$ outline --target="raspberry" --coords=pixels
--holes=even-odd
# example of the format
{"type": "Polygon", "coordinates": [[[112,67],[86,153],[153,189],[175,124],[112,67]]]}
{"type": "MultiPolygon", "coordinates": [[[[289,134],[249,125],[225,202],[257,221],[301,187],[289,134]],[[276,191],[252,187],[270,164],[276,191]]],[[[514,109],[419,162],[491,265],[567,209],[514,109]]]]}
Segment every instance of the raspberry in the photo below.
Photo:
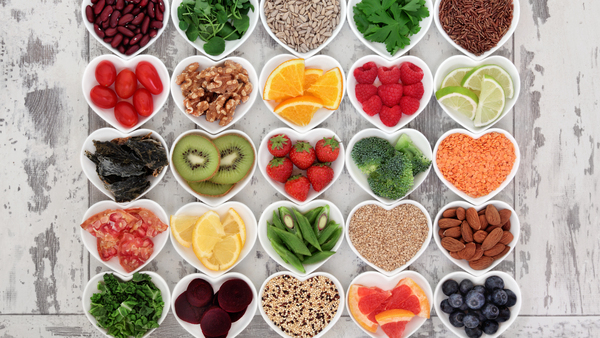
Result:
{"type": "Polygon", "coordinates": [[[367,100],[372,96],[377,94],[377,87],[371,84],[360,84],[360,83],[355,86],[355,93],[357,100],[361,103],[362,103],[367,100]]]}
{"type": "Polygon", "coordinates": [[[397,125],[402,115],[402,112],[400,106],[396,105],[392,107],[383,106],[379,115],[381,120],[384,125],[389,127],[393,127],[397,125]]]}
{"type": "Polygon", "coordinates": [[[420,100],[423,96],[424,92],[424,88],[422,82],[420,82],[410,85],[404,85],[403,88],[403,95],[406,96],[412,97],[418,100],[420,100]]]}
{"type": "Polygon", "coordinates": [[[412,63],[408,62],[404,62],[400,67],[401,75],[401,80],[403,85],[410,85],[419,82],[423,79],[424,74],[422,69],[412,63]]]}
{"type": "Polygon", "coordinates": [[[398,83],[400,79],[400,70],[397,66],[393,66],[389,68],[385,67],[380,67],[378,70],[378,77],[382,84],[389,84],[398,83]]]}
{"type": "Polygon", "coordinates": [[[403,93],[403,86],[397,83],[395,84],[390,84],[382,85],[378,87],[378,96],[380,97],[383,104],[389,107],[396,105],[399,103],[403,93]]]}
{"type": "Polygon", "coordinates": [[[420,106],[420,101],[412,97],[406,96],[405,96],[401,98],[400,103],[400,107],[403,113],[407,115],[411,115],[415,113],[419,108],[420,106]]]}
{"type": "Polygon", "coordinates": [[[361,67],[354,69],[354,76],[357,82],[361,84],[373,84],[377,76],[377,65],[373,62],[368,62],[361,67]]]}
{"type": "Polygon", "coordinates": [[[382,107],[382,102],[379,96],[374,94],[371,98],[366,101],[362,103],[363,109],[363,111],[368,114],[366,115],[373,116],[377,114],[381,111],[382,107]]]}

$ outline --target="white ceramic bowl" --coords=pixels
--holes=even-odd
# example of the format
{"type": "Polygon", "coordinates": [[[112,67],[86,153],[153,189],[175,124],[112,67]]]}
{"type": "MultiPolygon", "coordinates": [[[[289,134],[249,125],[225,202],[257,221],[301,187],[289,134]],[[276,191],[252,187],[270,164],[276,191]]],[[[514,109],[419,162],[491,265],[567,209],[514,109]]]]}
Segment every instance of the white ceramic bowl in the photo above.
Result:
{"type": "MultiPolygon", "coordinates": [[[[336,313],[327,326],[318,334],[312,338],[319,338],[323,336],[334,326],[341,316],[344,308],[344,299],[345,299],[343,286],[336,277],[328,273],[322,272],[317,272],[304,276],[300,276],[294,273],[287,271],[282,271],[273,274],[266,279],[259,291],[259,297],[262,297],[266,284],[272,279],[281,275],[288,275],[296,278],[301,281],[304,281],[315,276],[324,276],[330,279],[336,286],[338,290],[340,298],[340,301],[338,309],[336,313]]],[[[259,304],[258,307],[260,313],[265,321],[271,328],[274,331],[284,338],[293,338],[285,333],[271,321],[265,312],[261,304],[259,304]]]]}
{"type": "MultiPolygon", "coordinates": [[[[433,292],[427,280],[420,274],[414,271],[404,271],[390,277],[381,274],[377,272],[368,271],[358,275],[358,276],[353,279],[350,285],[359,284],[368,287],[378,287],[384,290],[392,290],[402,278],[410,278],[423,290],[430,304],[430,311],[432,307],[433,292]]],[[[415,316],[407,324],[402,338],[407,338],[416,332],[427,320],[427,318],[415,316]]],[[[379,325],[375,333],[365,330],[355,319],[349,311],[349,316],[360,329],[368,335],[374,338],[388,338],[379,325]]],[[[350,309],[348,302],[349,288],[346,294],[346,308],[350,309]]]]}
{"type": "Polygon", "coordinates": [[[237,321],[232,324],[227,336],[228,338],[235,337],[241,333],[251,322],[256,312],[257,305],[259,302],[257,296],[257,292],[253,283],[249,278],[242,274],[234,272],[231,272],[217,277],[211,277],[198,273],[188,275],[182,278],[174,287],[171,305],[174,316],[180,325],[194,337],[204,338],[201,328],[199,324],[192,324],[182,320],[178,316],[175,309],[175,302],[180,295],[187,290],[189,283],[194,279],[199,278],[204,280],[211,284],[215,293],[216,293],[223,283],[232,279],[240,279],[246,282],[252,291],[253,299],[249,305],[244,315],[237,321]]]}
{"type": "Polygon", "coordinates": [[[404,196],[396,200],[393,200],[375,195],[369,186],[367,179],[367,175],[361,172],[352,159],[351,153],[354,146],[359,140],[369,137],[379,137],[388,140],[394,147],[401,134],[407,134],[413,142],[423,153],[426,158],[433,159],[433,156],[429,142],[425,136],[417,130],[408,128],[399,130],[389,134],[377,129],[370,128],[362,130],[353,136],[348,145],[346,155],[346,167],[352,178],[360,187],[382,203],[389,205],[394,203],[406,197],[420,186],[424,181],[431,170],[431,166],[424,172],[417,174],[414,178],[414,184],[412,189],[404,196]]]}
{"type": "Polygon", "coordinates": [[[120,52],[116,49],[111,47],[110,43],[107,43],[95,33],[94,28],[94,24],[89,22],[86,15],[86,7],[89,5],[93,5],[90,0],[84,0],[81,5],[82,15],[82,20],[90,35],[94,37],[98,42],[113,53],[119,57],[124,60],[128,60],[133,58],[147,49],[158,40],[167,27],[169,21],[169,17],[170,3],[168,0],[163,0],[164,5],[165,9],[162,23],[163,27],[158,30],[157,34],[154,38],[150,39],[148,43],[137,51],[131,55],[126,55],[120,52]]]}
{"type": "MultiPolygon", "coordinates": [[[[263,99],[263,101],[269,110],[279,119],[297,132],[304,133],[314,128],[323,122],[332,114],[338,110],[329,110],[325,108],[321,108],[317,110],[309,124],[305,126],[298,126],[283,118],[274,112],[274,110],[278,103],[270,100],[268,101],[263,99]]],[[[331,57],[326,55],[317,55],[305,60],[305,68],[319,68],[326,72],[338,66],[342,74],[342,79],[345,79],[344,69],[338,61],[331,57]]],[[[298,57],[288,54],[279,54],[267,61],[261,72],[259,79],[259,86],[260,93],[263,93],[265,84],[271,72],[282,63],[289,60],[297,58],[298,57]]],[[[345,91],[342,92],[342,100],[345,91]]],[[[342,84],[345,88],[346,83],[342,84]]]]}
{"type": "Polygon", "coordinates": [[[301,206],[295,205],[294,203],[287,201],[281,201],[275,202],[265,208],[259,220],[258,227],[258,236],[260,244],[267,253],[269,257],[288,270],[299,276],[307,276],[316,270],[331,258],[336,256],[339,249],[343,241],[343,236],[340,236],[337,243],[331,251],[335,251],[337,253],[322,261],[314,264],[304,265],[305,273],[303,274],[296,270],[291,264],[285,263],[272,247],[270,241],[267,236],[267,221],[272,221],[273,212],[282,206],[289,208],[295,208],[301,212],[304,213],[314,208],[328,204],[330,208],[330,214],[329,219],[334,221],[344,228],[345,225],[343,215],[337,206],[331,202],[326,200],[314,200],[301,206]]]}
{"type": "Polygon", "coordinates": [[[506,33],[498,43],[497,45],[481,55],[477,56],[472,53],[461,47],[452,40],[444,30],[441,24],[439,17],[439,11],[441,0],[436,0],[434,6],[433,11],[430,11],[434,18],[435,24],[438,30],[443,37],[454,47],[472,59],[478,61],[482,60],[492,54],[509,40],[513,34],[517,27],[520,15],[520,7],[519,0],[513,0],[513,17],[511,25],[506,33]]]}
{"type": "Polygon", "coordinates": [[[452,129],[443,134],[438,140],[434,148],[433,152],[432,165],[437,176],[450,190],[468,202],[474,205],[481,205],[492,198],[506,187],[516,174],[520,163],[520,152],[518,144],[511,134],[504,130],[496,128],[485,130],[485,133],[474,134],[468,131],[461,129],[452,129]],[[511,171],[502,184],[496,189],[487,195],[476,198],[471,197],[451,184],[442,174],[438,168],[436,158],[439,145],[445,138],[452,134],[457,133],[464,134],[476,139],[484,135],[493,132],[497,132],[504,135],[513,143],[515,151],[516,158],[511,171]]]}
{"type": "Polygon", "coordinates": [[[483,275],[475,277],[465,272],[454,272],[447,275],[440,280],[435,289],[433,301],[436,312],[442,322],[447,329],[459,337],[464,338],[468,338],[463,327],[461,328],[457,328],[451,325],[449,321],[449,314],[443,312],[440,307],[440,303],[445,299],[448,298],[442,291],[442,285],[446,280],[453,279],[459,283],[464,279],[469,279],[476,285],[483,285],[486,279],[491,276],[500,276],[504,281],[505,285],[505,289],[509,289],[514,292],[517,297],[517,301],[515,305],[509,308],[511,312],[511,316],[509,320],[499,324],[499,329],[494,335],[483,335],[487,338],[495,338],[499,336],[509,328],[519,315],[522,303],[522,298],[521,291],[518,284],[513,277],[506,273],[499,271],[491,271],[483,275]]]}
{"type": "Polygon", "coordinates": [[[409,37],[410,41],[410,44],[399,50],[393,55],[388,52],[384,43],[374,42],[366,40],[361,32],[359,32],[354,19],[354,13],[353,8],[363,0],[349,0],[348,4],[347,19],[349,25],[352,31],[361,42],[377,54],[388,60],[393,60],[401,56],[411,50],[427,33],[433,20],[432,18],[433,14],[433,0],[425,0],[425,4],[429,11],[430,15],[419,23],[421,28],[418,33],[409,37]]]}
{"type": "Polygon", "coordinates": [[[224,131],[215,135],[211,135],[201,130],[190,130],[179,135],[172,145],[169,155],[169,162],[172,167],[173,164],[172,157],[175,146],[183,136],[190,134],[196,134],[201,135],[213,140],[222,135],[235,134],[245,137],[251,144],[254,150],[255,162],[246,177],[240,181],[232,188],[230,192],[223,196],[219,197],[202,196],[190,188],[186,181],[182,178],[174,167],[172,171],[177,181],[184,189],[207,205],[212,206],[216,206],[221,204],[232,198],[234,196],[246,186],[251,180],[256,168],[256,161],[257,157],[256,148],[250,137],[246,134],[237,130],[224,131]]]}
{"type": "MultiPolygon", "coordinates": [[[[309,202],[323,193],[332,186],[342,173],[344,164],[345,152],[344,147],[339,136],[329,129],[323,128],[318,128],[302,134],[288,128],[277,128],[267,134],[261,142],[258,153],[258,165],[262,174],[275,189],[289,199],[298,204],[304,204],[309,202]],[[317,193],[311,186],[307,199],[304,201],[300,201],[289,195],[284,188],[285,184],[280,182],[275,181],[269,177],[266,171],[268,164],[274,157],[268,150],[268,142],[271,137],[278,134],[286,134],[295,145],[296,141],[303,140],[309,142],[314,148],[317,142],[325,137],[330,137],[334,136],[339,142],[340,150],[338,158],[330,165],[334,172],[333,180],[324,188],[317,193]]],[[[306,170],[302,170],[294,166],[292,175],[301,174],[306,175],[306,170]]]]}
{"type": "MultiPolygon", "coordinates": [[[[84,173],[90,182],[100,191],[113,200],[115,200],[114,195],[104,187],[104,184],[99,177],[96,171],[96,166],[90,159],[85,156],[85,151],[89,151],[94,154],[96,150],[93,141],[110,141],[116,138],[147,135],[152,132],[151,137],[161,142],[164,148],[166,153],[165,155],[168,156],[168,146],[165,140],[155,131],[147,129],[141,129],[128,133],[121,132],[111,128],[101,128],[90,134],[86,139],[83,144],[80,155],[80,163],[84,173]]],[[[139,199],[153,189],[162,179],[168,170],[168,166],[167,165],[157,177],[151,176],[146,177],[151,184],[149,188],[137,197],[134,201],[139,199]]]]}
{"type": "Polygon", "coordinates": [[[493,200],[476,206],[464,201],[454,201],[442,207],[436,216],[433,227],[434,239],[440,251],[451,261],[465,271],[475,276],[480,276],[491,270],[508,257],[518,242],[520,234],[520,222],[514,209],[508,204],[501,201],[493,200]],[[481,270],[476,270],[471,268],[467,260],[459,260],[451,257],[448,251],[442,247],[440,238],[438,233],[440,229],[438,223],[441,218],[444,211],[451,208],[463,207],[465,210],[469,208],[473,207],[479,211],[490,204],[494,205],[498,210],[507,209],[511,211],[511,215],[510,219],[511,227],[510,231],[514,236],[513,240],[509,243],[510,248],[509,252],[499,259],[493,262],[488,268],[481,270]]]}
{"type": "Polygon", "coordinates": [[[326,40],[320,46],[305,53],[299,52],[295,50],[286,44],[278,38],[276,36],[268,25],[267,20],[264,9],[265,0],[261,2],[260,9],[260,17],[265,30],[275,41],[289,52],[293,54],[299,58],[307,59],[313,56],[319,52],[330,43],[332,42],[341,30],[344,24],[346,17],[347,6],[346,1],[340,0],[339,3],[340,7],[339,12],[340,21],[333,31],[331,36],[326,40]]]}
{"type": "MultiPolygon", "coordinates": [[[[418,57],[412,56],[403,56],[393,61],[391,61],[376,55],[368,55],[359,59],[353,64],[348,72],[346,81],[347,85],[347,94],[352,104],[362,117],[378,128],[387,133],[392,133],[405,126],[412,121],[425,109],[431,98],[433,91],[433,78],[430,70],[426,63],[418,57]],[[410,115],[403,114],[397,125],[393,127],[385,126],[381,121],[379,114],[374,116],[370,116],[363,111],[362,104],[357,100],[355,90],[357,82],[354,76],[355,69],[361,67],[368,62],[375,62],[378,67],[384,67],[399,66],[405,62],[410,62],[421,68],[424,72],[424,76],[422,81],[424,89],[424,94],[420,101],[420,107],[414,114],[410,115]]],[[[382,83],[377,78],[374,85],[378,87],[382,83]]]]}
{"type": "Polygon", "coordinates": [[[344,230],[349,245],[353,252],[364,262],[382,274],[389,277],[393,276],[404,270],[420,257],[426,250],[430,242],[432,235],[432,225],[430,216],[428,212],[420,203],[410,200],[406,200],[400,201],[391,205],[386,205],[376,201],[370,200],[360,203],[351,210],[346,220],[346,227],[344,230]],[[391,210],[398,206],[406,204],[414,205],[420,209],[427,218],[428,235],[427,236],[418,252],[404,265],[392,271],[387,271],[372,263],[362,256],[357,250],[353,244],[349,233],[350,225],[354,213],[360,208],[366,205],[372,205],[370,204],[376,205],[387,210],[391,210]]]}
{"type": "Polygon", "coordinates": [[[502,56],[492,56],[479,61],[475,61],[459,54],[448,58],[437,68],[433,82],[433,88],[434,92],[440,89],[440,87],[446,75],[455,69],[463,67],[474,67],[489,64],[494,64],[500,66],[508,72],[512,79],[514,86],[514,97],[506,100],[504,111],[495,121],[484,127],[475,127],[473,121],[462,114],[448,108],[438,101],[438,103],[444,111],[449,116],[466,129],[474,133],[480,133],[490,128],[508,114],[515,104],[519,96],[521,87],[520,80],[520,76],[518,71],[514,64],[508,59],[502,56]]]}
{"type": "MultiPolygon", "coordinates": [[[[148,260],[142,265],[132,272],[128,272],[120,265],[118,257],[114,257],[107,261],[103,261],[99,256],[97,244],[97,238],[79,226],[80,233],[82,242],[91,255],[107,267],[124,276],[130,276],[143,268],[155,258],[161,251],[168,240],[170,229],[168,228],[164,231],[151,239],[154,244],[154,249],[152,254],[148,260]]],[[[135,207],[139,207],[147,209],[154,213],[163,223],[169,225],[169,217],[161,206],[152,200],[144,199],[127,204],[118,204],[112,201],[100,201],[90,207],[83,216],[81,224],[90,217],[98,213],[111,209],[120,209],[122,210],[135,207]]]]}
{"type": "MultiPolygon", "coordinates": [[[[83,310],[87,318],[94,327],[95,327],[103,334],[107,337],[114,337],[107,334],[107,330],[99,327],[95,318],[89,312],[91,308],[91,298],[93,294],[101,292],[98,289],[98,283],[103,281],[103,276],[108,273],[114,274],[114,276],[123,281],[128,281],[132,279],[133,275],[126,276],[113,272],[102,272],[92,277],[88,282],[83,292],[82,297],[83,310]]],[[[171,302],[171,295],[168,284],[166,282],[161,276],[154,272],[150,271],[139,272],[150,276],[152,281],[161,292],[161,296],[164,303],[163,310],[161,316],[157,321],[160,326],[167,316],[169,311],[169,305],[171,302]]],[[[151,329],[141,337],[145,338],[151,335],[156,329],[151,329]]]]}
{"type": "Polygon", "coordinates": [[[252,250],[257,236],[257,223],[254,214],[246,205],[239,202],[230,201],[222,204],[216,207],[210,207],[204,204],[197,202],[188,203],[180,208],[174,215],[195,215],[200,217],[206,212],[212,210],[218,213],[223,221],[228,211],[231,207],[238,213],[244,222],[246,233],[246,237],[245,242],[239,257],[235,264],[226,270],[220,271],[214,271],[206,268],[194,253],[192,247],[187,248],[178,243],[171,233],[171,242],[179,255],[190,264],[201,272],[211,277],[218,277],[228,272],[240,263],[252,250]]]}
{"type": "Polygon", "coordinates": [[[184,115],[203,129],[212,134],[218,133],[230,127],[242,118],[251,108],[258,94],[257,86],[258,84],[258,77],[252,64],[245,59],[238,57],[231,57],[221,61],[217,62],[203,56],[196,55],[186,58],[177,64],[173,72],[170,84],[171,88],[171,95],[175,103],[184,115]],[[236,108],[234,118],[230,123],[225,126],[220,126],[218,121],[212,122],[208,122],[205,115],[196,117],[187,113],[183,104],[184,98],[182,94],[180,85],[176,85],[176,79],[191,63],[198,62],[201,70],[215,65],[222,66],[227,59],[233,61],[239,64],[248,71],[248,75],[253,88],[248,100],[244,103],[240,103],[236,108]]]}
{"type": "Polygon", "coordinates": [[[171,18],[175,28],[183,38],[183,39],[197,50],[212,60],[219,60],[229,55],[245,42],[253,32],[259,20],[258,6],[259,8],[258,0],[249,0],[254,7],[254,11],[250,10],[248,13],[249,21],[249,27],[245,34],[239,40],[225,41],[225,50],[220,55],[211,55],[205,52],[203,47],[205,43],[202,39],[198,38],[193,42],[187,38],[185,31],[181,30],[179,26],[179,19],[177,13],[178,8],[183,1],[181,0],[173,0],[172,5],[173,10],[171,14],[171,18]]]}
{"type": "MultiPolygon", "coordinates": [[[[82,88],[84,96],[88,104],[96,114],[112,126],[122,132],[127,133],[132,131],[138,128],[152,118],[159,112],[166,102],[169,96],[169,74],[167,69],[162,61],[156,57],[151,55],[141,55],[131,59],[123,60],[114,55],[106,54],[97,57],[90,62],[86,68],[82,77],[82,88]],[[101,108],[94,104],[90,97],[90,92],[98,83],[95,78],[95,70],[97,65],[104,60],[112,62],[116,69],[117,74],[126,67],[135,73],[135,68],[138,63],[142,61],[146,61],[152,64],[156,69],[163,85],[163,91],[157,95],[152,95],[153,99],[153,106],[154,110],[150,116],[146,117],[138,115],[139,122],[131,128],[127,128],[121,125],[114,116],[114,108],[107,109],[101,108]]],[[[133,97],[126,99],[122,99],[117,96],[118,102],[125,101],[133,104],[133,97]]],[[[109,88],[115,91],[115,85],[113,84],[109,88]]],[[[137,87],[143,87],[139,82],[137,87]]]]}

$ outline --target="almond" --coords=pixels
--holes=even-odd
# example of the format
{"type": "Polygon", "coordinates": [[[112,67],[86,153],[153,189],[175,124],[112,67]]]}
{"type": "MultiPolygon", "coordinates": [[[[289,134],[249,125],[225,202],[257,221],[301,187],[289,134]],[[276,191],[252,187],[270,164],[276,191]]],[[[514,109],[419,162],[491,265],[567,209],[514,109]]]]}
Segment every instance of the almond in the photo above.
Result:
{"type": "Polygon", "coordinates": [[[466,212],[464,208],[460,207],[456,209],[456,215],[457,219],[462,221],[463,220],[466,218],[466,212]]]}
{"type": "Polygon", "coordinates": [[[491,249],[499,242],[503,235],[503,230],[500,228],[496,228],[488,234],[488,235],[485,239],[482,244],[482,249],[484,252],[491,249]]]}
{"type": "Polygon", "coordinates": [[[485,210],[487,209],[484,208],[478,211],[478,215],[485,215],[485,210]]]}
{"type": "Polygon", "coordinates": [[[461,225],[462,222],[460,220],[448,218],[443,218],[438,221],[438,224],[441,229],[445,229],[461,225]]]}
{"type": "Polygon", "coordinates": [[[439,232],[438,233],[440,238],[443,238],[444,236],[444,229],[439,229],[439,232]]]}
{"type": "Polygon", "coordinates": [[[506,255],[510,250],[510,246],[505,246],[504,250],[499,254],[495,256],[491,257],[495,260],[499,259],[506,255]]]}
{"type": "Polygon", "coordinates": [[[467,221],[463,221],[463,222],[461,226],[461,234],[463,239],[468,243],[473,241],[473,233],[472,229],[469,225],[467,221]]]}
{"type": "Polygon", "coordinates": [[[508,222],[510,218],[512,213],[511,210],[507,209],[503,209],[498,211],[501,219],[501,224],[503,225],[507,222],[508,222]]]}
{"type": "Polygon", "coordinates": [[[446,229],[443,234],[445,238],[446,237],[459,238],[461,235],[461,228],[459,227],[451,227],[453,228],[446,229]]]}
{"type": "Polygon", "coordinates": [[[498,228],[502,229],[502,226],[501,225],[497,225],[493,226],[494,225],[489,225],[486,229],[485,231],[489,233],[493,231],[494,229],[498,228]]]}
{"type": "Polygon", "coordinates": [[[488,234],[486,231],[480,230],[473,234],[473,240],[478,243],[482,243],[484,241],[488,234]]]}
{"type": "Polygon", "coordinates": [[[479,219],[479,215],[478,217],[477,212],[474,208],[470,208],[466,210],[466,219],[470,226],[476,231],[481,229],[481,225],[479,219]]]}
{"type": "Polygon", "coordinates": [[[473,257],[476,251],[476,244],[471,242],[466,244],[464,249],[458,252],[459,256],[468,261],[469,260],[473,257]]]}
{"type": "Polygon", "coordinates": [[[510,220],[508,221],[502,226],[503,230],[508,231],[510,231],[511,227],[511,223],[510,220]]]}
{"type": "Polygon", "coordinates": [[[498,211],[494,205],[490,204],[489,204],[486,209],[485,216],[487,220],[488,223],[492,225],[501,225],[501,219],[498,211]]]}
{"type": "Polygon", "coordinates": [[[488,250],[484,250],[484,256],[494,257],[494,256],[498,255],[503,252],[506,246],[504,244],[498,243],[495,246],[488,250]]]}
{"type": "Polygon", "coordinates": [[[476,249],[474,255],[468,260],[471,261],[480,259],[483,255],[483,251],[480,244],[476,244],[476,249]]]}
{"type": "Polygon", "coordinates": [[[514,237],[511,232],[507,231],[505,231],[504,230],[503,235],[499,242],[500,243],[505,244],[503,245],[508,245],[514,238],[514,237]]]}
{"type": "Polygon", "coordinates": [[[449,252],[449,255],[453,258],[459,260],[461,260],[462,259],[460,255],[459,256],[458,252],[449,252]]]}
{"type": "Polygon", "coordinates": [[[479,215],[480,222],[481,226],[481,230],[486,230],[488,226],[489,225],[485,216],[486,215],[479,215]]]}
{"type": "Polygon", "coordinates": [[[451,252],[456,252],[460,251],[465,248],[465,245],[459,241],[453,238],[449,237],[444,237],[441,241],[441,243],[442,247],[451,252]]]}
{"type": "Polygon", "coordinates": [[[448,209],[443,212],[442,216],[446,218],[455,218],[456,216],[456,208],[450,208],[452,209],[448,209]]]}
{"type": "Polygon", "coordinates": [[[491,257],[484,256],[477,260],[472,260],[469,262],[469,266],[475,270],[482,270],[488,268],[494,261],[495,260],[491,257]]]}

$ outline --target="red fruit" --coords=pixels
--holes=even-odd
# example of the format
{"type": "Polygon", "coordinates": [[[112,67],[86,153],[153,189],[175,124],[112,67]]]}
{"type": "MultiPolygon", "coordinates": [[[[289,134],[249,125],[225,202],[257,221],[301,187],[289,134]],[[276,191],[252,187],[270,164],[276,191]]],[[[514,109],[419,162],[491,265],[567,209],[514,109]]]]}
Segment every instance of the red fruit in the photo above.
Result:
{"type": "Polygon", "coordinates": [[[161,79],[155,67],[149,62],[145,61],[142,61],[137,64],[135,71],[135,74],[139,82],[154,95],[160,94],[163,90],[163,84],[161,79]]]}
{"type": "Polygon", "coordinates": [[[308,142],[304,141],[297,141],[292,148],[289,154],[291,161],[295,165],[300,169],[306,169],[310,167],[314,163],[316,159],[316,154],[314,149],[308,142]]]}
{"type": "Polygon", "coordinates": [[[399,105],[396,105],[392,107],[383,106],[379,116],[381,120],[384,125],[389,127],[393,127],[397,125],[402,115],[402,113],[401,109],[399,105]]]}
{"type": "Polygon", "coordinates": [[[403,88],[403,95],[406,96],[412,97],[418,100],[420,100],[423,96],[424,92],[424,88],[422,82],[420,82],[410,85],[404,85],[403,88]]]}
{"type": "Polygon", "coordinates": [[[318,192],[325,188],[333,179],[334,175],[334,171],[329,165],[322,163],[316,164],[310,167],[307,172],[308,179],[312,185],[314,190],[318,192]]]}
{"type": "Polygon", "coordinates": [[[276,157],[282,157],[287,155],[290,151],[292,147],[292,143],[290,139],[287,135],[283,134],[278,134],[271,137],[268,142],[268,149],[271,154],[276,157]]]}
{"type": "Polygon", "coordinates": [[[368,62],[361,67],[354,69],[354,76],[357,82],[361,84],[373,84],[377,76],[377,65],[373,62],[368,62]]]}
{"type": "Polygon", "coordinates": [[[407,115],[411,115],[418,111],[418,110],[420,106],[420,101],[412,97],[406,96],[404,96],[400,101],[400,106],[402,113],[406,114],[407,115]]]}
{"type": "Polygon", "coordinates": [[[133,95],[133,104],[135,108],[139,115],[146,117],[150,116],[153,112],[153,98],[151,92],[144,88],[138,88],[133,95]]]}
{"type": "Polygon", "coordinates": [[[357,84],[355,87],[355,93],[357,100],[361,103],[365,102],[366,101],[373,96],[377,94],[377,87],[371,84],[357,84]]]}
{"type": "Polygon", "coordinates": [[[385,67],[380,67],[378,70],[378,77],[382,84],[390,84],[397,83],[399,82],[401,73],[399,68],[395,66],[393,66],[389,68],[385,67]]]}
{"type": "Polygon", "coordinates": [[[308,193],[310,189],[310,181],[305,177],[301,175],[297,175],[292,177],[286,182],[284,187],[286,192],[291,196],[297,200],[301,201],[305,201],[307,197],[308,193]]]}
{"type": "Polygon", "coordinates": [[[403,85],[410,85],[419,82],[423,79],[424,74],[422,69],[410,62],[405,62],[400,66],[401,76],[401,80],[403,85]]]}
{"type": "Polygon", "coordinates": [[[319,162],[332,162],[336,160],[339,154],[340,147],[339,146],[339,142],[333,137],[328,138],[324,137],[323,139],[318,141],[315,147],[316,155],[319,162]]]}
{"type": "Polygon", "coordinates": [[[134,106],[128,102],[124,101],[119,101],[116,105],[114,109],[114,113],[115,117],[120,124],[126,128],[131,128],[135,126],[138,122],[138,114],[135,110],[134,106]]]}
{"type": "Polygon", "coordinates": [[[285,183],[292,173],[293,169],[293,164],[289,158],[285,157],[274,157],[269,163],[266,168],[268,176],[274,180],[283,183],[285,183]]]}
{"type": "Polygon", "coordinates": [[[134,93],[137,88],[138,81],[135,74],[131,70],[127,69],[124,69],[117,75],[115,83],[115,88],[116,94],[120,97],[124,99],[130,98],[134,93]]]}
{"type": "Polygon", "coordinates": [[[383,104],[389,107],[391,107],[398,104],[403,94],[403,88],[402,84],[396,84],[392,84],[382,85],[378,87],[378,96],[380,97],[383,104]]]}
{"type": "Polygon", "coordinates": [[[99,107],[104,109],[108,109],[112,108],[116,105],[118,100],[117,96],[113,90],[109,88],[105,87],[101,85],[95,85],[90,92],[90,98],[93,103],[99,107]]]}
{"type": "Polygon", "coordinates": [[[109,60],[104,60],[97,65],[95,69],[95,77],[97,82],[101,85],[107,87],[111,85],[115,82],[116,76],[117,75],[115,66],[109,60]]]}
{"type": "Polygon", "coordinates": [[[376,115],[377,114],[381,111],[382,107],[382,101],[378,95],[373,95],[370,99],[362,103],[363,110],[367,115],[372,116],[376,115]]]}

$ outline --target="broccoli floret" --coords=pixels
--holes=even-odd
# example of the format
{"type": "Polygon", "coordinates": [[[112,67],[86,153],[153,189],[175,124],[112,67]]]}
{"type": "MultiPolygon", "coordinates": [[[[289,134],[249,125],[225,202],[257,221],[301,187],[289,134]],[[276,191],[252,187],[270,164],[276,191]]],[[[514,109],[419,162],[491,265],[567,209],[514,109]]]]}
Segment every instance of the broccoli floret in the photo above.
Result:
{"type": "Polygon", "coordinates": [[[395,155],[391,158],[387,160],[379,166],[378,170],[370,174],[368,178],[369,185],[373,192],[378,196],[394,200],[405,196],[413,187],[414,180],[413,177],[411,161],[402,152],[395,152],[395,155]]]}
{"type": "Polygon", "coordinates": [[[387,140],[377,137],[370,137],[359,140],[353,147],[351,154],[353,161],[362,172],[368,175],[377,170],[380,165],[386,160],[392,157],[396,152],[391,144],[387,140]]]}
{"type": "Polygon", "coordinates": [[[412,164],[413,176],[416,176],[418,173],[426,171],[431,165],[431,161],[425,157],[420,149],[416,147],[410,138],[407,134],[402,134],[395,145],[395,149],[403,153],[410,159],[412,164]]]}

